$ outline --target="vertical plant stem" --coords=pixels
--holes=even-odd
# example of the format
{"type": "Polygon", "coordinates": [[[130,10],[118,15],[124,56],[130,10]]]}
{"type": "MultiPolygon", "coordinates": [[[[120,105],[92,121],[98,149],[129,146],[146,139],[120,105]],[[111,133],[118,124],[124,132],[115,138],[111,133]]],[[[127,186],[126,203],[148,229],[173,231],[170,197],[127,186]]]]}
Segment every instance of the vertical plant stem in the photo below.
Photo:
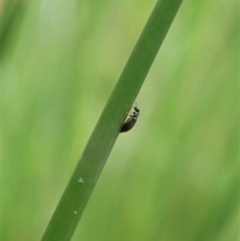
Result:
{"type": "Polygon", "coordinates": [[[160,0],[156,5],[139,39],[126,65],[114,90],[91,136],[72,176],[45,232],[42,241],[52,241],[54,240],[69,241],[71,238],[83,212],[111,150],[118,136],[121,125],[126,117],[126,113],[131,107],[138,93],[149,70],[160,47],[183,0],[160,0]]]}

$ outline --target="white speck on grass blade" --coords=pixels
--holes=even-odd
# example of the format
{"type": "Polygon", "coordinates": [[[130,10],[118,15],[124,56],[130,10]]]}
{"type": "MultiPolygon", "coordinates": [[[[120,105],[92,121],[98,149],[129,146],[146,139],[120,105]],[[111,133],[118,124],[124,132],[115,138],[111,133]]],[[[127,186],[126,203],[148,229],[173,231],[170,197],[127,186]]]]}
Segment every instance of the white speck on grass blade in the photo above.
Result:
{"type": "Polygon", "coordinates": [[[84,183],[84,181],[82,177],[80,178],[79,178],[78,182],[83,183],[84,183]]]}

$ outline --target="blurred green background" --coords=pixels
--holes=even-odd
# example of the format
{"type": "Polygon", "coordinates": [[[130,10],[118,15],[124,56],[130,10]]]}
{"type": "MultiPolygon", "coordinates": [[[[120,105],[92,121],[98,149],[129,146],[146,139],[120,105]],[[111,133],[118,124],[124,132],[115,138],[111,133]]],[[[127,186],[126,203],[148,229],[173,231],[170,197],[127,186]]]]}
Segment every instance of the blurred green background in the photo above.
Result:
{"type": "MultiPolygon", "coordinates": [[[[205,0],[201,1],[184,1],[136,100],[141,110],[141,115],[134,129],[119,136],[72,240],[90,241],[209,241],[239,241],[239,135],[239,55],[239,10],[237,1],[224,1],[205,0]]],[[[25,1],[14,0],[1,3],[1,98],[1,240],[36,241],[40,239],[60,198],[93,129],[140,34],[154,6],[156,1],[120,0],[85,1],[67,0],[49,1],[45,0],[25,1]]]]}

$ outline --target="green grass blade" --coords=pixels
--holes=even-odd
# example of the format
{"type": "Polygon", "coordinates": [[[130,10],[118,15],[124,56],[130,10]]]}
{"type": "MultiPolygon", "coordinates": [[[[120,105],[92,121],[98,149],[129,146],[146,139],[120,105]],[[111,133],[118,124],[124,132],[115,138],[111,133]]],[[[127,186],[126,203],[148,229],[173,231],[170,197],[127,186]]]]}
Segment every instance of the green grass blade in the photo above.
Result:
{"type": "Polygon", "coordinates": [[[156,55],[160,46],[164,39],[177,12],[182,0],[164,0],[158,1],[135,47],[105,108],[92,134],[82,155],[72,176],[48,226],[42,240],[47,241],[57,240],[66,241],[70,240],[78,223],[95,185],[113,146],[118,136],[120,128],[126,117],[126,113],[131,107],[138,93],[156,55]]]}
{"type": "Polygon", "coordinates": [[[20,28],[20,27],[27,3],[24,1],[15,0],[13,1],[6,1],[6,2],[3,8],[0,18],[0,60],[2,60],[5,55],[5,52],[7,52],[11,46],[12,41],[17,38],[17,33],[20,28]]]}

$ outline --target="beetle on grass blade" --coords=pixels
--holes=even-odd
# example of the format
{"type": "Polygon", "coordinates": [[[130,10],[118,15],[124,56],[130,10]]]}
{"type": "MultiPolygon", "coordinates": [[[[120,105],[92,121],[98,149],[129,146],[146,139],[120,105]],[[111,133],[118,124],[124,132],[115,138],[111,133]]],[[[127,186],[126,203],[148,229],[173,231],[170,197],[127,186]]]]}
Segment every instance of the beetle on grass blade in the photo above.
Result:
{"type": "Polygon", "coordinates": [[[136,106],[138,105],[134,106],[134,111],[127,120],[122,126],[120,132],[120,133],[129,131],[129,130],[133,128],[133,127],[136,123],[140,113],[140,109],[136,106]]]}

